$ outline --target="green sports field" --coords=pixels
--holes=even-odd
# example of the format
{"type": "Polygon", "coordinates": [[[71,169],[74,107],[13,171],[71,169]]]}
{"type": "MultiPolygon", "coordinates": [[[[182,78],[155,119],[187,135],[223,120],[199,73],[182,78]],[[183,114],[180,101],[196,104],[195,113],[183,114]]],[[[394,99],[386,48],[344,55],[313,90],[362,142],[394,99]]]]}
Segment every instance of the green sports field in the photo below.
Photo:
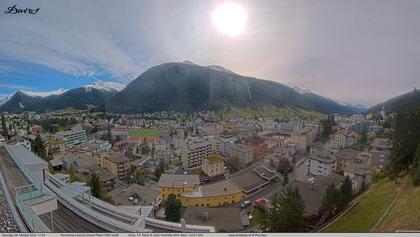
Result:
{"type": "Polygon", "coordinates": [[[146,129],[133,129],[128,131],[128,135],[134,137],[159,137],[160,133],[158,130],[146,129]]]}

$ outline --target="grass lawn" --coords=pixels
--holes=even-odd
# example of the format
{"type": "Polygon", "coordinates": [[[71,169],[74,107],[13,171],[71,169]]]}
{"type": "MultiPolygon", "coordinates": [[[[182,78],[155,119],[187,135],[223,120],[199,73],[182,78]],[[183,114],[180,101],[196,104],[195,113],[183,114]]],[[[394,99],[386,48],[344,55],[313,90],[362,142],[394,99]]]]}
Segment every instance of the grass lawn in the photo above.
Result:
{"type": "Polygon", "coordinates": [[[407,183],[401,185],[402,191],[398,199],[395,204],[390,211],[381,224],[374,232],[394,232],[397,230],[420,230],[420,187],[414,187],[409,183],[409,179],[406,179],[407,183]]]}
{"type": "Polygon", "coordinates": [[[387,178],[384,178],[376,183],[375,186],[372,186],[366,195],[360,199],[359,203],[351,210],[341,218],[324,230],[324,232],[369,232],[380,218],[386,210],[391,203],[393,199],[397,192],[398,183],[397,185],[392,181],[387,178]]]}
{"type": "Polygon", "coordinates": [[[160,133],[158,130],[146,129],[130,129],[132,130],[128,130],[128,135],[134,137],[159,137],[160,133]]]}

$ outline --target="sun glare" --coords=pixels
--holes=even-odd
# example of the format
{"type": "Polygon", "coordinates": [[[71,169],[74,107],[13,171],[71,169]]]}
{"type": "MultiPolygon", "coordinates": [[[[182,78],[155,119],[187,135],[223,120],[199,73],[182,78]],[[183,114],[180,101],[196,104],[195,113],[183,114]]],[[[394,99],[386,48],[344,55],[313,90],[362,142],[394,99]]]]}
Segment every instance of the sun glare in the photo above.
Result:
{"type": "Polygon", "coordinates": [[[238,36],[242,34],[245,28],[245,25],[247,20],[247,16],[245,11],[243,7],[236,3],[230,2],[226,2],[216,8],[213,13],[212,18],[214,24],[220,32],[230,36],[238,36]]]}

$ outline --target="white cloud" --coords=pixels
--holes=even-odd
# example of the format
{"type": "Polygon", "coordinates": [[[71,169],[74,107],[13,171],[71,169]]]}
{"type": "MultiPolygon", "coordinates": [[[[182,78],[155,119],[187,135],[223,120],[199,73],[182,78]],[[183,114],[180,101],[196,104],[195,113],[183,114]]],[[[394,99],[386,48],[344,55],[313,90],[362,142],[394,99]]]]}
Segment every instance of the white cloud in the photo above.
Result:
{"type": "MultiPolygon", "coordinates": [[[[347,1],[309,0],[265,0],[263,4],[256,0],[240,0],[246,9],[249,17],[244,35],[233,39],[218,33],[211,23],[211,11],[221,2],[206,0],[198,1],[176,0],[97,1],[89,0],[55,1],[42,0],[36,1],[12,1],[0,1],[0,9],[5,9],[12,4],[24,7],[40,8],[37,15],[12,15],[0,14],[0,59],[22,60],[39,64],[76,76],[83,75],[95,78],[106,72],[123,82],[129,81],[151,66],[170,61],[182,61],[186,59],[202,65],[216,64],[243,75],[247,75],[311,89],[321,95],[345,101],[377,102],[412,89],[418,82],[420,55],[417,44],[420,39],[419,20],[420,2],[415,0],[398,1],[386,0],[347,1]]],[[[6,69],[0,67],[0,73],[6,69]]]]}

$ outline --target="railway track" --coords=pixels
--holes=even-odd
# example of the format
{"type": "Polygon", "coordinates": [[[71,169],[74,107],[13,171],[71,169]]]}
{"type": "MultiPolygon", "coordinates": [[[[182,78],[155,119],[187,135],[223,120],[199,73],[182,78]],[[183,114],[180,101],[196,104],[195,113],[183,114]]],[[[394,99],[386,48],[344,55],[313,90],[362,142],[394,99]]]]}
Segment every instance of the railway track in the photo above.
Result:
{"type": "MultiPolygon", "coordinates": [[[[58,209],[53,212],[53,232],[77,233],[101,233],[106,231],[85,220],[81,217],[77,215],[63,205],[58,201],[58,209]]],[[[40,215],[41,220],[51,229],[50,213],[40,215]]]]}

